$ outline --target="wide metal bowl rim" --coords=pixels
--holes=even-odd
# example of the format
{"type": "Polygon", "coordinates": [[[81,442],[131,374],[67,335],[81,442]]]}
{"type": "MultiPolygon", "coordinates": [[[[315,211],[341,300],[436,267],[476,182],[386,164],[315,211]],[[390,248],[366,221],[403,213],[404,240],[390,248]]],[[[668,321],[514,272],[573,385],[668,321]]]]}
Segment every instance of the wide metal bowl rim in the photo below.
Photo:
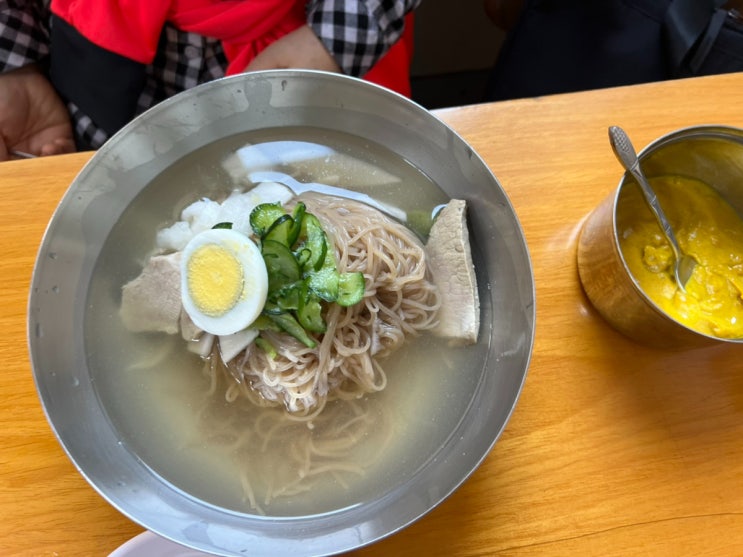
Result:
{"type": "MultiPolygon", "coordinates": [[[[304,542],[312,541],[312,528],[318,520],[327,524],[329,518],[340,523],[337,530],[332,527],[319,545],[306,550],[316,554],[329,555],[365,546],[395,533],[411,524],[435,508],[461,486],[480,465],[500,437],[513,412],[525,382],[534,342],[536,311],[533,271],[523,230],[511,204],[497,179],[478,154],[471,150],[463,138],[437,117],[412,101],[384,88],[359,79],[325,72],[306,70],[268,70],[213,81],[166,100],[135,119],[114,136],[85,164],[64,195],[47,226],[39,250],[32,277],[28,308],[27,338],[32,370],[38,395],[49,424],[68,457],[86,480],[99,494],[124,515],[148,528],[148,523],[120,501],[112,497],[108,490],[88,474],[71,450],[48,410],[46,396],[39,378],[41,373],[34,349],[37,325],[31,317],[36,304],[41,271],[40,262],[48,256],[53,224],[60,216],[62,210],[75,193],[78,186],[99,161],[114,151],[122,139],[136,127],[142,118],[151,118],[176,103],[185,101],[193,96],[208,93],[211,88],[223,87],[231,82],[248,79],[315,79],[335,81],[340,85],[351,83],[388,99],[392,103],[403,103],[406,110],[443,128],[448,135],[470,150],[469,155],[475,165],[480,165],[489,176],[493,186],[498,189],[505,199],[502,203],[514,220],[516,234],[521,242],[516,247],[522,250],[526,257],[525,265],[529,273],[528,295],[532,299],[526,317],[530,327],[523,339],[526,347],[523,373],[514,396],[505,412],[506,418],[490,438],[484,451],[467,457],[468,464],[458,477],[435,496],[436,502],[426,505],[408,505],[408,510],[398,517],[393,525],[388,524],[382,529],[370,519],[355,523],[354,528],[347,528],[340,519],[344,515],[356,515],[359,506],[343,509],[322,515],[312,515],[304,517],[252,517],[244,520],[253,522],[257,529],[269,525],[273,530],[290,527],[305,532],[308,537],[304,542]]],[[[400,493],[388,493],[368,504],[364,504],[364,516],[381,516],[391,504],[399,505],[400,493]]],[[[201,550],[213,549],[209,546],[157,528],[151,528],[155,533],[179,543],[201,550]]],[[[288,547],[283,538],[267,544],[268,554],[288,547]]],[[[220,508],[220,516],[236,514],[220,508]]]]}

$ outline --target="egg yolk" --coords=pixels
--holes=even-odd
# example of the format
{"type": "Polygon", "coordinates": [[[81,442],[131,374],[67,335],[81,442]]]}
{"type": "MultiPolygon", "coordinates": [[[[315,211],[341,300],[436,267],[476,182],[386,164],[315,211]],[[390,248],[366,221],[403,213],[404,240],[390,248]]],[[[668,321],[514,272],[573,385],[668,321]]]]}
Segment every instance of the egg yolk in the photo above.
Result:
{"type": "Polygon", "coordinates": [[[194,251],[187,264],[187,282],[190,295],[193,302],[200,312],[211,317],[218,317],[224,314],[234,307],[242,295],[244,279],[242,267],[236,257],[228,250],[216,244],[207,244],[194,251]]]}
{"type": "Polygon", "coordinates": [[[690,178],[674,176],[651,178],[651,184],[674,230],[681,249],[693,257],[697,263],[692,276],[682,291],[673,277],[674,255],[660,228],[646,204],[639,187],[631,183],[623,188],[617,207],[617,228],[622,253],[631,273],[645,294],[669,316],[691,328],[708,335],[724,338],[743,338],[743,221],[732,206],[707,184],[690,178]]]}

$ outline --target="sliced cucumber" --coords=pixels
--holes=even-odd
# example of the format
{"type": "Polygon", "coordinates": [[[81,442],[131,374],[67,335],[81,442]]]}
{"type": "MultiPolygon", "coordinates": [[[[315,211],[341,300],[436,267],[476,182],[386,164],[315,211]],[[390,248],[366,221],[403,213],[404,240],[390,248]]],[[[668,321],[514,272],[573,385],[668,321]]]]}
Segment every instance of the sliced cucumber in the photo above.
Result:
{"type": "Polygon", "coordinates": [[[302,290],[299,297],[299,306],[297,310],[297,317],[300,324],[308,331],[319,333],[325,333],[327,326],[322,316],[322,306],[319,298],[314,294],[305,286],[302,290]]]}
{"type": "Polygon", "coordinates": [[[348,273],[341,273],[339,277],[338,294],[336,301],[340,306],[348,307],[356,304],[362,300],[365,292],[365,279],[363,273],[359,272],[350,272],[348,273]]]}
{"type": "MultiPolygon", "coordinates": [[[[351,306],[362,300],[365,290],[365,280],[362,272],[340,273],[328,238],[317,216],[306,212],[306,206],[299,201],[290,216],[279,203],[269,203],[258,205],[250,214],[250,224],[255,234],[261,238],[261,249],[268,273],[269,283],[267,300],[263,310],[262,322],[256,324],[259,329],[278,329],[289,334],[310,348],[315,348],[316,342],[309,333],[325,333],[327,326],[322,316],[323,302],[336,303],[342,306],[351,306]]],[[[263,347],[268,353],[275,353],[275,349],[267,341],[263,347]]]]}
{"type": "Polygon", "coordinates": [[[275,203],[266,203],[256,206],[251,212],[249,220],[254,233],[261,239],[269,228],[274,224],[276,220],[287,214],[279,202],[275,203]]]}
{"type": "Polygon", "coordinates": [[[314,339],[308,335],[306,331],[295,318],[289,313],[274,314],[268,315],[282,330],[295,338],[309,348],[314,348],[317,344],[314,339]]]}
{"type": "Polygon", "coordinates": [[[300,280],[301,275],[299,266],[294,256],[289,248],[280,242],[273,240],[264,240],[261,245],[261,251],[265,262],[268,275],[268,295],[271,299],[272,295],[286,287],[295,283],[300,280]]]}
{"type": "Polygon", "coordinates": [[[309,255],[303,266],[302,270],[306,272],[320,269],[324,263],[328,250],[328,240],[319,220],[314,215],[307,213],[302,220],[302,235],[305,239],[297,251],[302,250],[309,250],[309,255]]]}

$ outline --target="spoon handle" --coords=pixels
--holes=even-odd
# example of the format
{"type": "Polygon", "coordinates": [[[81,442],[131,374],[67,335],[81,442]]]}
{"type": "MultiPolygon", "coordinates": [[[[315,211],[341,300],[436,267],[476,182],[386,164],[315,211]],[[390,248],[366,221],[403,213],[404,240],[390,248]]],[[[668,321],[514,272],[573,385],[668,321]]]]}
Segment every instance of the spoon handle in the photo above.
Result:
{"type": "Polygon", "coordinates": [[[36,155],[29,153],[21,151],[15,150],[11,150],[10,149],[9,154],[16,157],[24,159],[36,158],[36,155]]]}
{"type": "Polygon", "coordinates": [[[675,256],[678,261],[681,253],[676,237],[655,193],[640,170],[639,160],[635,150],[629,138],[622,128],[615,126],[610,126],[609,131],[610,143],[615,154],[626,170],[630,172],[637,181],[650,208],[670,243],[675,256]]]}

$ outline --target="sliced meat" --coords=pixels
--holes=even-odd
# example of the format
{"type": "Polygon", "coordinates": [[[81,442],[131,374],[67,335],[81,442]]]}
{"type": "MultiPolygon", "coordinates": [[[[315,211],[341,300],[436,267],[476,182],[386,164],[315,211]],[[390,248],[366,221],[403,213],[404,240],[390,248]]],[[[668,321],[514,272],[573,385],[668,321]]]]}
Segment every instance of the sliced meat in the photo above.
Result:
{"type": "Polygon", "coordinates": [[[178,333],[182,305],[180,287],[180,252],[164,255],[158,255],[151,257],[139,276],[128,283],[122,289],[122,298],[120,314],[126,327],[133,332],[164,332],[170,334],[178,333]]]}
{"type": "Polygon", "coordinates": [[[466,202],[462,200],[451,200],[439,213],[434,222],[425,248],[434,282],[440,290],[442,304],[438,315],[439,323],[432,331],[435,335],[449,339],[452,345],[466,345],[475,343],[478,337],[480,316],[479,298],[475,272],[471,252],[466,214],[466,202]]]}

